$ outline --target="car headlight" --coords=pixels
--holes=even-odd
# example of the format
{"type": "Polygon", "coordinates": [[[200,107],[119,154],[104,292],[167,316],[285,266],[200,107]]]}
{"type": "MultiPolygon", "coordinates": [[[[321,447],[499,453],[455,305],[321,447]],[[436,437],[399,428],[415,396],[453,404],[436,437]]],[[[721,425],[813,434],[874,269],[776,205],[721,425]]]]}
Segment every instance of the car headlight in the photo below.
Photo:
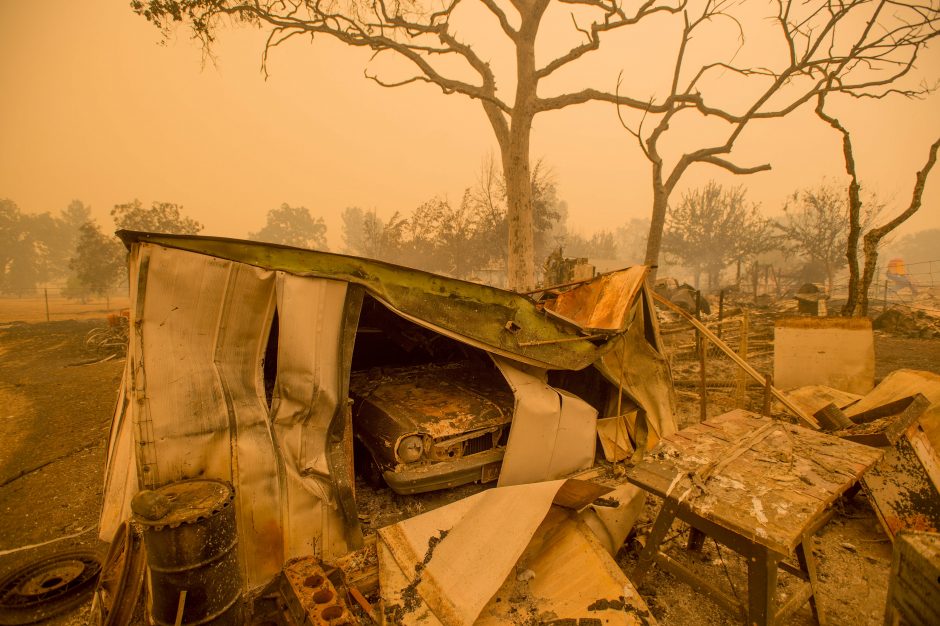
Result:
{"type": "Polygon", "coordinates": [[[402,438],[398,445],[396,452],[399,460],[404,463],[412,463],[421,459],[424,451],[424,443],[423,438],[417,435],[411,435],[402,438]]]}

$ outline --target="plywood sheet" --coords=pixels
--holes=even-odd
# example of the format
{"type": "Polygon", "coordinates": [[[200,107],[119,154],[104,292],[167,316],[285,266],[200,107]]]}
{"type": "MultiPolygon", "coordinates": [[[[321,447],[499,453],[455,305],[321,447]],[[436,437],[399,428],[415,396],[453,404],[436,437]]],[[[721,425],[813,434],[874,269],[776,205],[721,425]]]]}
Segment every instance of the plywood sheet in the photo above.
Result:
{"type": "Polygon", "coordinates": [[[610,489],[579,481],[558,481],[493,489],[379,531],[380,586],[387,620],[408,624],[443,624],[447,626],[515,623],[520,616],[537,623],[557,619],[592,617],[613,624],[648,624],[649,612],[622,572],[588,528],[573,513],[610,489]],[[536,611],[532,616],[520,615],[520,611],[536,611]]]}

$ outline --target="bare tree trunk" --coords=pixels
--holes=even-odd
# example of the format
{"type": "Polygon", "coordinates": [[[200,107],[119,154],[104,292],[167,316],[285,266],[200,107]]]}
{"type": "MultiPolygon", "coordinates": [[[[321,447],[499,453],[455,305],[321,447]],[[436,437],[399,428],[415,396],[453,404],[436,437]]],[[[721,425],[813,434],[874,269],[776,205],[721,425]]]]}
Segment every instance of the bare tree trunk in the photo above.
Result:
{"type": "Polygon", "coordinates": [[[653,207],[644,264],[650,267],[649,280],[651,284],[655,283],[668,203],[669,192],[660,180],[661,167],[654,163],[653,198],[653,207]]]}
{"type": "Polygon", "coordinates": [[[858,304],[860,296],[858,253],[858,246],[861,235],[861,210],[860,187],[858,180],[852,143],[849,131],[843,126],[837,118],[830,116],[824,112],[825,94],[819,94],[816,110],[817,115],[840,133],[842,137],[844,162],[846,171],[850,179],[848,190],[849,230],[847,237],[846,255],[849,272],[848,291],[847,302],[842,306],[841,315],[847,317],[859,314],[858,304]]]}
{"type": "Polygon", "coordinates": [[[534,225],[529,160],[529,128],[517,130],[519,120],[515,120],[511,133],[510,145],[503,166],[506,182],[508,231],[508,255],[507,264],[509,288],[518,291],[526,291],[535,287],[536,277],[534,239],[534,225]]]}
{"type": "Polygon", "coordinates": [[[536,273],[534,222],[530,165],[530,141],[532,122],[536,109],[538,79],[536,70],[535,41],[541,20],[549,0],[536,0],[528,3],[516,5],[521,18],[516,45],[516,67],[517,79],[515,99],[507,138],[503,142],[503,170],[506,184],[508,223],[508,255],[507,264],[509,288],[518,291],[526,291],[535,287],[536,273]]]}
{"type": "Polygon", "coordinates": [[[851,154],[851,148],[848,133],[844,137],[847,170],[851,159],[851,179],[848,190],[849,200],[849,228],[846,251],[849,272],[848,291],[847,300],[840,313],[844,317],[859,316],[858,303],[860,294],[859,267],[858,256],[859,240],[862,234],[860,219],[861,211],[861,203],[859,191],[859,184],[855,175],[854,159],[851,154]]]}
{"type": "Polygon", "coordinates": [[[877,265],[878,255],[877,249],[881,238],[875,233],[869,232],[864,238],[863,242],[864,262],[864,268],[860,283],[858,286],[859,296],[857,304],[857,315],[863,317],[868,315],[869,303],[869,290],[874,278],[877,265]]]}

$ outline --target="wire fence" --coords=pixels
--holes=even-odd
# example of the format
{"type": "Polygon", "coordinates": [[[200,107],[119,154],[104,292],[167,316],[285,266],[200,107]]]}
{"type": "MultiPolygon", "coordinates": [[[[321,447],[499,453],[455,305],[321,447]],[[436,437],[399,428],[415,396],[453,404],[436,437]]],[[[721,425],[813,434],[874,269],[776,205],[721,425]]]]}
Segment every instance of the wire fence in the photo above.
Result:
{"type": "MultiPolygon", "coordinates": [[[[766,413],[783,408],[774,404],[765,385],[748,375],[742,367],[725,352],[728,348],[764,377],[773,377],[774,323],[778,317],[798,314],[796,300],[761,291],[764,301],[738,293],[734,295],[737,301],[727,301],[722,293],[723,306],[717,307],[711,302],[711,314],[701,321],[725,345],[723,350],[685,318],[660,306],[660,323],[665,353],[672,369],[679,405],[679,424],[685,426],[739,408],[766,413]]],[[[888,276],[886,265],[879,267],[869,293],[869,316],[875,318],[886,310],[895,309],[912,316],[927,316],[935,323],[940,317],[940,260],[906,264],[905,280],[899,281],[888,276]]],[[[837,315],[848,293],[848,279],[833,284],[828,307],[820,310],[821,315],[837,315]]]]}
{"type": "MultiPolygon", "coordinates": [[[[661,312],[661,331],[666,356],[672,370],[679,405],[678,426],[683,427],[719,415],[735,408],[741,408],[760,412],[772,409],[765,386],[755,380],[724,351],[683,317],[666,312],[661,312]]],[[[704,322],[706,327],[720,339],[723,344],[762,375],[771,375],[773,368],[773,313],[732,306],[722,319],[704,322]]]]}
{"type": "Polygon", "coordinates": [[[106,318],[110,313],[117,313],[129,306],[127,293],[101,296],[91,295],[80,297],[70,297],[67,288],[54,286],[19,290],[15,293],[0,295],[0,323],[24,322],[33,323],[76,319],[106,318]]]}
{"type": "MultiPolygon", "coordinates": [[[[930,260],[905,264],[905,271],[903,277],[891,276],[886,265],[877,265],[874,278],[869,290],[869,315],[874,316],[889,308],[899,308],[910,312],[919,311],[932,315],[940,315],[940,260],[930,260]]],[[[848,295],[848,277],[846,276],[833,283],[830,293],[832,300],[844,300],[848,295]]]]}

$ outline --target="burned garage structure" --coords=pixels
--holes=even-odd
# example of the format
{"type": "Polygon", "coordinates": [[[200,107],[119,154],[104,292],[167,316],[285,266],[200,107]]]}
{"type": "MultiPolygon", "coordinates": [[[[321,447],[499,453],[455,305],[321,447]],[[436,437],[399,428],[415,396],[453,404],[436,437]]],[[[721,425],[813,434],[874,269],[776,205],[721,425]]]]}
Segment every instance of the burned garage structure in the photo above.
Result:
{"type": "MultiPolygon", "coordinates": [[[[614,459],[647,449],[675,431],[675,401],[668,365],[663,356],[644,266],[614,272],[565,290],[551,290],[529,296],[366,259],[239,240],[122,231],[120,235],[130,251],[131,332],[127,361],[109,443],[100,538],[110,542],[129,518],[159,520],[159,510],[140,511],[141,493],[157,492],[179,481],[220,481],[232,485],[237,560],[244,599],[272,585],[298,557],[331,562],[365,545],[355,493],[356,474],[382,481],[399,494],[419,493],[476,481],[521,489],[543,484],[553,487],[537,498],[545,508],[528,512],[536,528],[549,508],[596,497],[575,484],[564,487],[557,481],[595,465],[599,424],[615,419],[630,437],[619,441],[614,459]]],[[[180,603],[182,624],[199,621],[180,603]]],[[[623,581],[614,576],[611,588],[623,589],[623,581]]]]}

